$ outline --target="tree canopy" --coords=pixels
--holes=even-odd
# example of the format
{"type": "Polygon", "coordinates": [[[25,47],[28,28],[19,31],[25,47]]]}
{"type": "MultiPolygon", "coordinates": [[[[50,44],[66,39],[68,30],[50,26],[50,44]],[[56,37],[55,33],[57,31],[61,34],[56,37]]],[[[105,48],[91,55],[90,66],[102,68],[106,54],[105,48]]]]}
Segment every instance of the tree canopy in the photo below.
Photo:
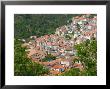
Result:
{"type": "Polygon", "coordinates": [[[67,24],[67,20],[72,18],[72,17],[76,15],[66,14],[51,14],[53,15],[49,14],[15,14],[14,17],[14,21],[15,37],[18,38],[29,38],[29,36],[35,35],[39,37],[40,36],[42,36],[46,34],[53,34],[55,32],[56,28],[61,27],[59,26],[65,25],[67,24]]]}

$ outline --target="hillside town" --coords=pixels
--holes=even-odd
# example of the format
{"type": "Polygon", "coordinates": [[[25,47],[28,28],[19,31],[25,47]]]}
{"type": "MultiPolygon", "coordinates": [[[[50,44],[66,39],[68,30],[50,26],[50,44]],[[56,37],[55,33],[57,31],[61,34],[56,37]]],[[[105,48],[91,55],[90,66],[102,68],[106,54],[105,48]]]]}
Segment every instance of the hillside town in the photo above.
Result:
{"type": "Polygon", "coordinates": [[[74,45],[79,44],[87,40],[91,40],[93,38],[97,38],[97,16],[91,16],[91,14],[87,14],[85,15],[77,16],[73,17],[70,21],[67,21],[67,24],[63,26],[56,28],[56,30],[54,34],[48,34],[40,37],[34,36],[30,36],[29,40],[27,43],[23,38],[22,41],[24,41],[22,47],[26,47],[27,56],[34,61],[45,66],[45,68],[48,68],[50,72],[49,73],[47,76],[50,75],[59,75],[66,71],[67,71],[72,68],[80,68],[78,69],[83,70],[83,66],[82,64],[78,59],[77,55],[77,51],[74,47],[74,45]],[[54,60],[50,58],[47,59],[49,60],[44,61],[45,57],[49,56],[48,55],[55,57],[54,60]],[[72,61],[76,60],[75,61],[75,62],[72,61]]]}

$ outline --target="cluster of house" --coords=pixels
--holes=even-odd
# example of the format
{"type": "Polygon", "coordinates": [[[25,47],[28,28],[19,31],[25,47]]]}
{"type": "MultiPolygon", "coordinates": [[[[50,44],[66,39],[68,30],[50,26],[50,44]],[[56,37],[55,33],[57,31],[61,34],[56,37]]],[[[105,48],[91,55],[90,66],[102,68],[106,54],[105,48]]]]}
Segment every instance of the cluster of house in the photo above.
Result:
{"type": "Polygon", "coordinates": [[[90,39],[94,37],[95,38],[97,38],[97,16],[93,16],[91,19],[91,14],[86,14],[88,15],[84,15],[73,17],[71,23],[67,25],[65,25],[61,27],[57,28],[55,33],[59,36],[66,37],[67,35],[70,36],[71,40],[73,39],[74,40],[74,44],[78,44],[88,39],[90,40],[90,39]]]}
{"type": "Polygon", "coordinates": [[[77,59],[77,57],[72,57],[71,59],[61,58],[59,58],[55,60],[47,62],[38,62],[43,65],[50,70],[49,75],[59,75],[68,70],[72,68],[78,68],[82,71],[83,70],[83,66],[81,62],[77,60],[76,61],[75,60],[73,64],[73,59],[77,59]]]}
{"type": "Polygon", "coordinates": [[[94,38],[98,37],[95,35],[97,35],[96,31],[97,27],[97,16],[93,16],[92,18],[89,17],[92,15],[88,14],[87,15],[83,15],[74,17],[72,18],[72,22],[67,25],[62,26],[57,28],[55,34],[45,35],[37,38],[36,36],[29,37],[34,39],[29,41],[31,42],[25,43],[22,45],[27,47],[28,57],[35,61],[36,61],[44,65],[48,68],[50,69],[50,74],[54,75],[59,74],[68,69],[74,67],[82,69],[83,68],[81,62],[79,61],[75,63],[72,63],[73,60],[77,53],[77,50],[74,49],[74,45],[77,44],[78,44],[88,39],[90,40],[90,39],[94,37],[94,38]],[[43,59],[49,54],[50,54],[56,57],[56,60],[49,61],[45,62],[43,62],[43,59]]]}

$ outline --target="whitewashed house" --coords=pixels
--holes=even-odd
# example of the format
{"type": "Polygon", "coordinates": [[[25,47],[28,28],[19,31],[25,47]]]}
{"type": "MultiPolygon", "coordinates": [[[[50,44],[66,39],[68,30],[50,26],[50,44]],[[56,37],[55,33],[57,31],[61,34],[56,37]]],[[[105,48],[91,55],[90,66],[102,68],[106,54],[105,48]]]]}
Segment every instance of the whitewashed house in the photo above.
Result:
{"type": "Polygon", "coordinates": [[[59,72],[63,72],[65,70],[64,66],[60,65],[56,64],[58,65],[56,65],[52,67],[51,66],[51,70],[58,71],[59,72]]]}
{"type": "Polygon", "coordinates": [[[64,65],[68,67],[69,66],[71,66],[72,62],[72,61],[68,59],[69,60],[65,59],[62,59],[60,62],[61,65],[64,65]]]}

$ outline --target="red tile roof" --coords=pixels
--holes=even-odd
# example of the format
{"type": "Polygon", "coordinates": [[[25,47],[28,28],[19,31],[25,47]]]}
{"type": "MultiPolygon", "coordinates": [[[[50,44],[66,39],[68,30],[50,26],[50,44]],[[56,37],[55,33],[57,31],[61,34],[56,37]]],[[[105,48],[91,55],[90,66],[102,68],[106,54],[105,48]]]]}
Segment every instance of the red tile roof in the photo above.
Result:
{"type": "Polygon", "coordinates": [[[51,71],[49,72],[54,75],[61,74],[59,73],[61,72],[57,71],[53,70],[55,71],[51,71]]]}
{"type": "Polygon", "coordinates": [[[36,51],[35,49],[30,49],[29,52],[28,57],[29,57],[37,52],[36,51]]]}
{"type": "Polygon", "coordinates": [[[56,69],[65,68],[61,65],[56,65],[52,67],[52,68],[56,69]]]}

